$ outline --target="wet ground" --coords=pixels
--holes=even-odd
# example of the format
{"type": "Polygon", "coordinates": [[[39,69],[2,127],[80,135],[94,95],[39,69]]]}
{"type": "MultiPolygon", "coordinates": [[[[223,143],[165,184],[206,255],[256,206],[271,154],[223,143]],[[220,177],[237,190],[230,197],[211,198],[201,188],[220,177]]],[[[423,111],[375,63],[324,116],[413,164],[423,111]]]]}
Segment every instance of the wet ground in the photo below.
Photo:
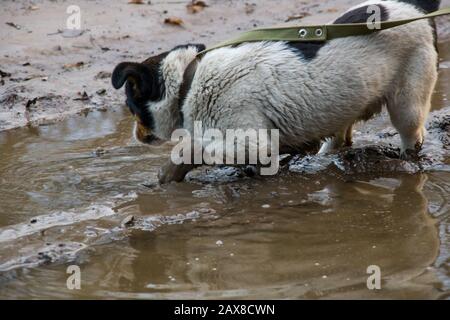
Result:
{"type": "MultiPolygon", "coordinates": [[[[244,0],[207,0],[208,7],[195,14],[190,13],[186,6],[189,0],[145,1],[143,5],[128,4],[129,0],[76,0],[80,10],[81,28],[77,31],[67,31],[66,21],[70,16],[66,11],[70,3],[56,0],[2,0],[0,14],[0,101],[0,131],[30,125],[49,124],[76,114],[81,114],[89,110],[100,110],[120,108],[123,102],[123,92],[112,90],[110,82],[111,72],[118,63],[125,61],[142,61],[151,56],[185,43],[201,43],[213,45],[251,28],[287,24],[308,24],[325,23],[334,19],[351,6],[358,4],[361,0],[278,0],[275,6],[273,0],[248,1],[244,0]],[[178,18],[182,25],[166,24],[165,19],[178,18]]],[[[437,19],[439,39],[450,40],[450,16],[437,19]]],[[[443,6],[450,6],[450,0],[442,0],[443,6]]]]}
{"type": "MultiPolygon", "coordinates": [[[[326,157],[295,158],[286,164],[280,175],[268,178],[246,178],[233,168],[208,168],[192,173],[186,183],[159,186],[155,184],[157,171],[169,152],[168,148],[136,145],[131,138],[131,119],[125,109],[105,112],[95,111],[52,125],[11,130],[0,133],[0,204],[0,298],[355,298],[448,298],[450,285],[449,263],[450,259],[450,209],[449,104],[448,99],[450,72],[450,59],[441,63],[440,80],[434,99],[435,109],[428,125],[428,139],[419,162],[405,162],[397,159],[397,151],[389,146],[399,141],[385,114],[356,130],[356,148],[326,157]],[[82,290],[72,292],[66,288],[66,267],[78,264],[82,271],[82,290]],[[366,268],[371,265],[380,266],[382,273],[382,290],[374,292],[366,288],[366,268]],[[359,148],[368,143],[374,147],[359,148]]],[[[449,46],[442,43],[443,56],[450,58],[449,46]]]]}
{"type": "Polygon", "coordinates": [[[450,44],[441,42],[440,80],[434,95],[433,111],[428,124],[428,137],[419,161],[411,162],[399,161],[396,148],[399,139],[385,114],[355,129],[355,148],[334,155],[291,159],[276,177],[249,178],[232,168],[204,168],[191,174],[184,183],[161,186],[156,185],[156,172],[166,160],[170,148],[138,145],[131,137],[132,122],[126,109],[121,106],[110,108],[90,108],[84,113],[54,124],[24,127],[0,132],[0,298],[345,298],[395,298],[448,299],[450,295],[450,104],[450,44]],[[373,292],[366,288],[367,268],[370,264],[381,267],[382,289],[373,292]],[[67,266],[76,264],[81,268],[81,290],[67,290],[67,266]]]}

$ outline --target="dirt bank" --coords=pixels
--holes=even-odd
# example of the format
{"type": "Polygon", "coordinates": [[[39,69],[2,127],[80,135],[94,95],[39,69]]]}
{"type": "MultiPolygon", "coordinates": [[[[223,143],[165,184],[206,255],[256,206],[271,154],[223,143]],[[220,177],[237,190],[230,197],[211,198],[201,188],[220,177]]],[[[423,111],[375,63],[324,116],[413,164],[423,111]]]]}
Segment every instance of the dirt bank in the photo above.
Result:
{"type": "MultiPolygon", "coordinates": [[[[50,123],[77,113],[123,107],[123,93],[113,90],[110,85],[110,72],[118,62],[125,60],[139,60],[182,43],[197,42],[212,44],[229,37],[241,31],[257,27],[283,23],[287,20],[293,23],[327,22],[350,6],[361,2],[357,0],[302,1],[284,0],[275,2],[267,0],[252,1],[242,0],[210,0],[205,2],[209,5],[195,13],[190,12],[185,5],[190,1],[146,1],[142,4],[129,4],[128,0],[112,1],[101,0],[97,1],[77,0],[77,4],[81,10],[81,33],[77,34],[62,32],[66,27],[67,7],[71,4],[64,1],[37,0],[32,1],[2,1],[0,37],[0,71],[0,131],[17,127],[50,123]],[[181,18],[182,25],[165,24],[164,20],[171,17],[181,18]]],[[[450,36],[450,18],[440,18],[438,23],[441,40],[450,36]]],[[[444,0],[443,5],[450,5],[450,0],[444,0]]]]}

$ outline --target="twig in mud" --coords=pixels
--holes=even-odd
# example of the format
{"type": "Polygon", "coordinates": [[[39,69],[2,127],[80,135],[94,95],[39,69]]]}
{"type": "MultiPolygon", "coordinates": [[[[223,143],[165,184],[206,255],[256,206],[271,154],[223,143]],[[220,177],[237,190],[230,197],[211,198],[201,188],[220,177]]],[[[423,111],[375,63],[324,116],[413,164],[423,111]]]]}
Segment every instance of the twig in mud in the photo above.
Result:
{"type": "Polygon", "coordinates": [[[51,36],[60,34],[65,38],[73,38],[78,37],[82,35],[87,31],[91,31],[88,29],[83,30],[73,29],[65,29],[63,30],[59,29],[55,32],[51,33],[47,33],[47,36],[51,36]]]}
{"type": "Polygon", "coordinates": [[[56,32],[52,33],[47,33],[47,36],[50,36],[60,34],[62,33],[62,30],[58,29],[56,32]]]}
{"type": "Polygon", "coordinates": [[[14,78],[10,78],[10,81],[13,82],[24,82],[39,78],[41,78],[41,79],[46,77],[49,78],[45,75],[33,75],[28,77],[22,78],[23,77],[14,78]]]}
{"type": "Polygon", "coordinates": [[[289,22],[295,20],[299,20],[311,15],[307,12],[303,12],[297,15],[289,16],[285,21],[285,22],[289,22]]]}
{"type": "Polygon", "coordinates": [[[90,46],[80,45],[72,45],[73,48],[82,49],[92,49],[94,48],[90,46]]]}
{"type": "Polygon", "coordinates": [[[22,28],[21,26],[16,24],[12,22],[6,22],[6,25],[10,26],[18,30],[21,30],[22,28]]]}
{"type": "Polygon", "coordinates": [[[27,101],[26,105],[25,106],[25,118],[28,126],[31,122],[30,114],[31,106],[32,106],[36,104],[38,98],[34,98],[32,99],[27,101]]]}

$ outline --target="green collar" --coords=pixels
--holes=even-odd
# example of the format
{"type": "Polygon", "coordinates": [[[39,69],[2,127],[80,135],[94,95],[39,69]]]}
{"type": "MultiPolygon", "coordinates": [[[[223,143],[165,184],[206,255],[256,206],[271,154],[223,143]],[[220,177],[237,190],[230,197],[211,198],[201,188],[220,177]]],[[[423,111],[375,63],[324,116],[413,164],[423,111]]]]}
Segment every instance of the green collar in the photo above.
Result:
{"type": "Polygon", "coordinates": [[[400,20],[384,21],[377,23],[377,29],[372,23],[338,24],[316,25],[308,26],[303,26],[283,27],[255,29],[244,33],[234,39],[226,41],[202,51],[197,55],[202,55],[207,52],[218,48],[241,44],[247,42],[274,41],[305,42],[323,42],[334,39],[352,36],[356,36],[367,35],[375,32],[392,28],[410,23],[418,20],[427,19],[450,14],[450,8],[445,8],[425,15],[409,19],[400,20]]]}

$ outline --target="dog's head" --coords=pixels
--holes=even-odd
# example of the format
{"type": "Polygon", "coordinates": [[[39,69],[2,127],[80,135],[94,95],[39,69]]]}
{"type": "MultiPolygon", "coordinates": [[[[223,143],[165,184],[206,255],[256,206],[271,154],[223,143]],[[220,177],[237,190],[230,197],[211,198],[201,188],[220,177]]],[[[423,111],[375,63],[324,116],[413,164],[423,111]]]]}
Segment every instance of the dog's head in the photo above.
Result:
{"type": "Polygon", "coordinates": [[[128,62],[123,62],[116,66],[112,74],[112,84],[115,89],[120,89],[125,83],[126,103],[136,120],[135,133],[136,138],[143,143],[154,144],[169,139],[173,131],[181,125],[181,119],[179,101],[179,90],[183,80],[184,72],[189,63],[195,59],[197,53],[204,50],[206,46],[199,44],[187,44],[189,45],[178,46],[171,50],[149,58],[142,63],[128,62]]]}

